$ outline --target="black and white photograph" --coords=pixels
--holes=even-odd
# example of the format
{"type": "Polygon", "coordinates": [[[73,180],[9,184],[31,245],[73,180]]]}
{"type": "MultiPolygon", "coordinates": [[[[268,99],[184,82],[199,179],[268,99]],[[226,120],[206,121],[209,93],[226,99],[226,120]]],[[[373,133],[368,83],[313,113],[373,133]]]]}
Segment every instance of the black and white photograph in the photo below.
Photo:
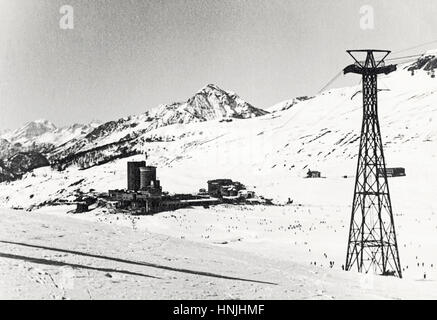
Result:
{"type": "Polygon", "coordinates": [[[156,300],[173,302],[161,316],[190,316],[194,319],[212,316],[259,316],[269,311],[268,300],[437,300],[437,75],[437,1],[429,0],[0,0],[0,300],[156,300]],[[214,308],[201,306],[202,301],[221,301],[214,308]]]}

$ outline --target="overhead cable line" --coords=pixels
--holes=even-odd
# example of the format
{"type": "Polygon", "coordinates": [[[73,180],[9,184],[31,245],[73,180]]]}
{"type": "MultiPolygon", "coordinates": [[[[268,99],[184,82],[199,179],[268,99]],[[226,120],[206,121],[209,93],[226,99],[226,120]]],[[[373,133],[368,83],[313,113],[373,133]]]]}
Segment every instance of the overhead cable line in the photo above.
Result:
{"type": "MultiPolygon", "coordinates": [[[[392,61],[396,63],[394,64],[400,64],[408,62],[414,60],[419,57],[423,55],[425,53],[419,53],[421,54],[410,55],[397,57],[386,59],[384,60],[387,61],[392,61]],[[398,62],[395,62],[399,60],[402,60],[398,62]]],[[[419,48],[423,46],[435,43],[437,43],[437,39],[432,41],[427,42],[417,45],[390,53],[393,54],[397,54],[411,50],[419,48]]],[[[325,90],[340,77],[343,73],[343,69],[338,73],[321,88],[317,93],[317,95],[321,93],[325,90]]]]}
{"type": "Polygon", "coordinates": [[[397,60],[405,59],[409,58],[414,59],[423,55],[423,53],[419,54],[406,56],[398,57],[387,59],[386,60],[386,61],[390,61],[397,60]]]}
{"type": "MultiPolygon", "coordinates": [[[[397,54],[411,50],[422,47],[423,46],[435,43],[437,43],[437,40],[432,40],[434,41],[427,42],[408,48],[396,51],[397,52],[392,52],[392,54],[397,54]]],[[[386,59],[389,60],[391,59],[386,59]]]]}
{"type": "Polygon", "coordinates": [[[337,74],[332,78],[332,79],[328,81],[326,85],[321,89],[319,90],[317,94],[320,94],[322,92],[328,87],[335,81],[343,74],[343,70],[342,70],[337,74]]]}

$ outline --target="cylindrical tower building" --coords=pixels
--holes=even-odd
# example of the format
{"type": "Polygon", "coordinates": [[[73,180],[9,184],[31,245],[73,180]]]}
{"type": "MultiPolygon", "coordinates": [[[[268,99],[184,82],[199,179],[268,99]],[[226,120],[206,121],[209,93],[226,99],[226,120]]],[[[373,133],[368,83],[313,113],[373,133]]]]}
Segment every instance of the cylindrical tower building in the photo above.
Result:
{"type": "Polygon", "coordinates": [[[140,170],[140,189],[144,190],[145,189],[151,186],[152,182],[155,184],[156,178],[156,167],[148,166],[146,167],[141,167],[140,170]]]}

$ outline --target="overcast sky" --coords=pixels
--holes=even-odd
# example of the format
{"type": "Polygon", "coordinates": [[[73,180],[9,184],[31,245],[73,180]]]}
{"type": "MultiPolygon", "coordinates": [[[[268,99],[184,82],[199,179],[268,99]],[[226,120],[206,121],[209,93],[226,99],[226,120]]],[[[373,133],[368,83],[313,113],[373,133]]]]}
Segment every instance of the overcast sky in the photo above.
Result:
{"type": "MultiPolygon", "coordinates": [[[[107,0],[0,0],[0,129],[15,128],[28,121],[45,118],[60,126],[76,122],[85,123],[94,119],[109,120],[143,112],[160,104],[185,100],[209,82],[233,91],[257,107],[265,108],[295,96],[315,94],[326,82],[351,61],[345,53],[346,49],[367,47],[399,50],[437,39],[437,0],[377,0],[373,1],[329,0],[107,0]],[[360,26],[360,6],[371,4],[375,10],[375,29],[363,31],[360,26]],[[60,7],[67,4],[74,8],[74,30],[59,29],[60,7]]],[[[416,53],[423,49],[437,47],[437,43],[410,51],[416,53]]]]}

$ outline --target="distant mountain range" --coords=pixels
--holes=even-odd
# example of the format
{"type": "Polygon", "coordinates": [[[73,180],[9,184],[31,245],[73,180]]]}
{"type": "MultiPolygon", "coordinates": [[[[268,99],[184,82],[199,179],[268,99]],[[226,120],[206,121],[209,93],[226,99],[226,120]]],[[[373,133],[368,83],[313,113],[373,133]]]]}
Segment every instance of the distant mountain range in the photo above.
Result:
{"type": "Polygon", "coordinates": [[[6,132],[1,135],[1,139],[17,148],[21,148],[25,149],[30,148],[34,149],[44,145],[46,149],[51,146],[53,148],[81,136],[85,135],[100,125],[101,124],[95,121],[89,124],[84,125],[82,124],[75,124],[66,127],[58,128],[50,121],[41,119],[27,123],[22,127],[16,130],[6,132]]]}
{"type": "MultiPolygon", "coordinates": [[[[71,165],[75,164],[85,168],[101,164],[116,159],[139,153],[142,145],[145,141],[171,139],[171,137],[164,137],[148,136],[147,133],[158,128],[176,124],[186,124],[221,119],[246,119],[266,115],[267,111],[257,108],[240,98],[237,94],[224,90],[213,84],[208,84],[187,101],[161,105],[156,108],[142,114],[103,123],[93,122],[89,124],[76,124],[66,127],[58,128],[48,120],[38,120],[28,123],[21,128],[4,133],[0,137],[0,159],[8,159],[18,153],[35,152],[46,158],[51,165],[62,170],[71,165]]],[[[10,177],[15,178],[16,174],[10,177]]]]}

